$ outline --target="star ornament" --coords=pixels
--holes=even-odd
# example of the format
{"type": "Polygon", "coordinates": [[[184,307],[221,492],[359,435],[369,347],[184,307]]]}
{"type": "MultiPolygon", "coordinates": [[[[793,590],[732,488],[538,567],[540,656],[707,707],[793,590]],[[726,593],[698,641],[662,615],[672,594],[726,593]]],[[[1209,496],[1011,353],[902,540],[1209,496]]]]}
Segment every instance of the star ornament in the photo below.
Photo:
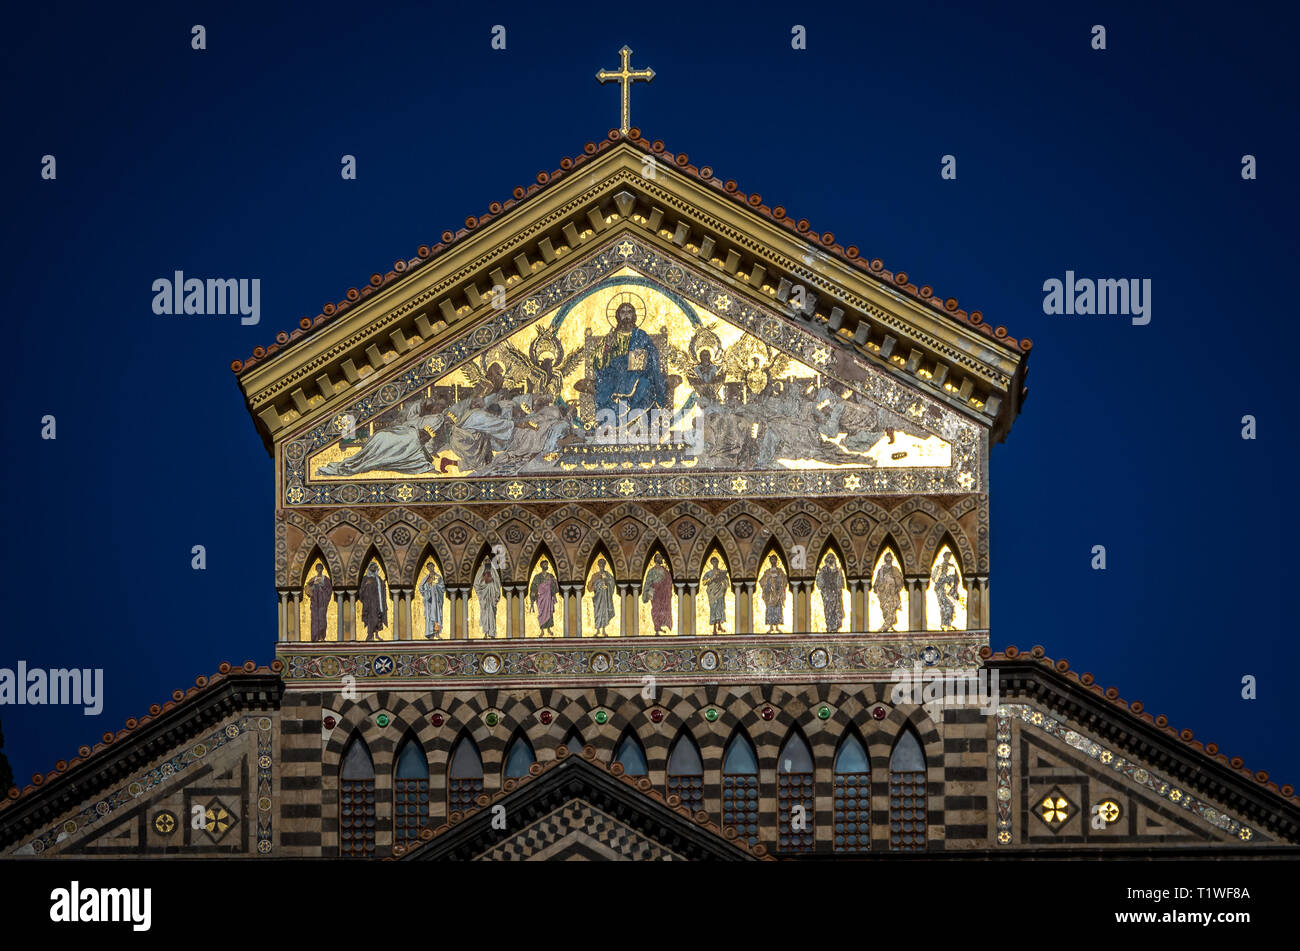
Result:
{"type": "Polygon", "coordinates": [[[626,259],[634,253],[635,247],[631,241],[625,241],[618,246],[618,252],[620,256],[626,259]]]}

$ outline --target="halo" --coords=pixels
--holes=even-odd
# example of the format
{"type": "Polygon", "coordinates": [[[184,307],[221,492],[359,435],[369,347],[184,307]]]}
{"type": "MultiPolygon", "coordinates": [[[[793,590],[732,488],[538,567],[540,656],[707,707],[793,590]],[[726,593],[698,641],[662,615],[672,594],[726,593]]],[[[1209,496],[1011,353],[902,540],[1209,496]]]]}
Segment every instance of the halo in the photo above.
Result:
{"type": "Polygon", "coordinates": [[[709,349],[715,361],[721,349],[721,340],[713,330],[713,323],[703,327],[693,335],[688,346],[692,359],[699,363],[699,351],[709,349]]]}
{"type": "Polygon", "coordinates": [[[640,296],[632,292],[624,290],[612,296],[606,307],[605,317],[611,327],[615,326],[615,314],[619,306],[624,303],[632,304],[638,315],[639,319],[647,314],[646,304],[640,296]]]}

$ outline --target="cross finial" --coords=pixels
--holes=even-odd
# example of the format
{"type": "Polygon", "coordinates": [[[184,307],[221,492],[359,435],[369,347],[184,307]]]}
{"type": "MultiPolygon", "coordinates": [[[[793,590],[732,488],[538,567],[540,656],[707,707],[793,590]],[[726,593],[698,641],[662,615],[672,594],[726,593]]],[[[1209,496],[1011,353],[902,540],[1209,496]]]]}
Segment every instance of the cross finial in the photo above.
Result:
{"type": "Polygon", "coordinates": [[[630,130],[630,93],[631,83],[635,81],[651,81],[655,75],[653,69],[633,70],[630,66],[630,58],[633,51],[625,44],[621,49],[621,68],[617,70],[601,70],[595,75],[599,82],[603,84],[612,81],[618,82],[621,87],[621,119],[620,130],[625,134],[630,130]]]}

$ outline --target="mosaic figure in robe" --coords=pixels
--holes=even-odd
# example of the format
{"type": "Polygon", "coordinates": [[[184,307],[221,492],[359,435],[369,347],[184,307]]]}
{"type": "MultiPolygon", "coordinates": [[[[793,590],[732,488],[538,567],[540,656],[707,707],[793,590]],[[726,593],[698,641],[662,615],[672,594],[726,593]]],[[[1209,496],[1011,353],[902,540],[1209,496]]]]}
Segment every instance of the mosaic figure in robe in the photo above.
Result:
{"type": "Polygon", "coordinates": [[[615,583],[612,574],[606,570],[606,561],[602,558],[597,560],[597,570],[588,583],[587,590],[592,594],[594,623],[596,630],[596,636],[607,636],[606,629],[613,619],[615,611],[614,605],[615,583]]]}
{"type": "Polygon", "coordinates": [[[651,616],[655,634],[665,631],[671,632],[673,628],[672,619],[672,603],[673,581],[669,570],[660,553],[656,552],[650,569],[646,575],[642,597],[642,602],[651,602],[651,616]]]}
{"type": "Polygon", "coordinates": [[[308,582],[307,589],[310,606],[310,638],[313,642],[325,640],[327,633],[328,611],[333,593],[332,581],[323,572],[324,565],[317,563],[316,568],[316,575],[308,582]]]}
{"type": "Polygon", "coordinates": [[[425,639],[434,639],[441,633],[443,617],[443,601],[445,590],[445,581],[432,564],[428,573],[420,585],[419,589],[424,602],[425,624],[425,639]]]}
{"type": "Polygon", "coordinates": [[[955,564],[951,560],[951,553],[945,550],[940,563],[936,564],[932,572],[931,580],[940,612],[940,630],[953,630],[955,609],[959,598],[960,579],[955,564]]]}
{"type": "Polygon", "coordinates": [[[902,606],[902,594],[905,583],[902,573],[894,563],[892,553],[886,552],[873,582],[873,587],[878,597],[883,618],[882,632],[894,631],[898,613],[902,606]]]}
{"type": "Polygon", "coordinates": [[[783,625],[785,600],[788,584],[788,577],[781,567],[777,557],[774,553],[769,560],[769,566],[759,581],[765,605],[765,622],[768,628],[767,633],[779,632],[779,628],[783,625]]]}
{"type": "Polygon", "coordinates": [[[358,594],[361,605],[362,621],[367,630],[366,641],[376,640],[376,634],[387,626],[388,621],[387,602],[387,590],[384,580],[380,577],[377,565],[372,561],[363,579],[358,594]]]}
{"type": "Polygon", "coordinates": [[[499,572],[492,558],[486,558],[473,585],[474,590],[479,602],[479,611],[480,627],[485,637],[494,639],[497,635],[496,626],[497,606],[501,596],[502,587],[499,572]]]}
{"type": "Polygon", "coordinates": [[[661,368],[659,350],[648,334],[637,326],[638,316],[634,304],[623,302],[615,310],[615,324],[612,332],[605,336],[592,358],[592,366],[595,374],[594,393],[596,410],[613,414],[613,420],[620,425],[628,418],[654,408],[668,408],[667,382],[661,368]]]}
{"type": "Polygon", "coordinates": [[[543,559],[540,563],[540,570],[533,580],[530,589],[530,605],[538,617],[539,626],[543,637],[553,634],[554,612],[558,595],[558,579],[550,572],[547,560],[543,559]]]}
{"type": "Polygon", "coordinates": [[[817,573],[816,581],[823,604],[827,632],[838,632],[843,621],[843,610],[842,593],[844,585],[844,578],[836,558],[828,556],[817,573]]]}
{"type": "Polygon", "coordinates": [[[729,575],[721,565],[719,558],[715,556],[711,560],[711,566],[702,579],[709,603],[709,622],[711,626],[711,634],[722,634],[726,619],[726,610],[725,597],[730,584],[729,575]]]}

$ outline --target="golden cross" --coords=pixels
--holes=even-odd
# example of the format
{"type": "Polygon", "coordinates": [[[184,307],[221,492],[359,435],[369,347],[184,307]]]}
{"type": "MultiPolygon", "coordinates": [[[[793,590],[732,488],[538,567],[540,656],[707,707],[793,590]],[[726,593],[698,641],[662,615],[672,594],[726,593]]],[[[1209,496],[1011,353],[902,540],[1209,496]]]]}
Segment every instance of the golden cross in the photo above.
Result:
{"type": "Polygon", "coordinates": [[[621,132],[625,134],[630,130],[630,84],[635,81],[651,81],[655,75],[653,69],[633,70],[629,64],[632,50],[625,45],[621,49],[621,68],[617,70],[600,70],[595,76],[602,85],[613,80],[621,84],[621,132]]]}

